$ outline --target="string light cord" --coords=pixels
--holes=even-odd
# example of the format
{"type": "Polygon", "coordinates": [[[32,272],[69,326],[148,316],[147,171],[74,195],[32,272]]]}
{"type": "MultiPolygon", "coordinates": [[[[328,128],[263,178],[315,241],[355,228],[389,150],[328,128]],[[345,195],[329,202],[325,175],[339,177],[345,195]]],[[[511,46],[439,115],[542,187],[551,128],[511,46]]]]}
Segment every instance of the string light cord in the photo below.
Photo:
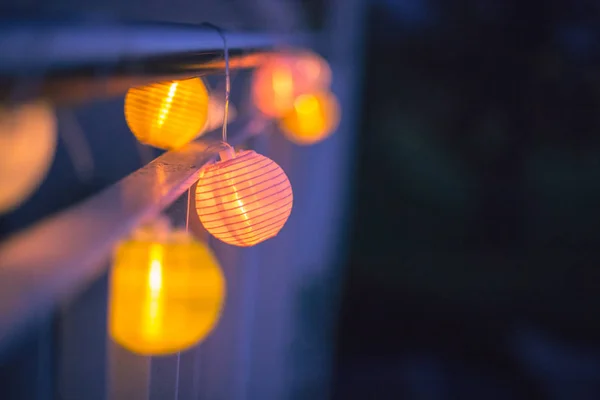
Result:
{"type": "Polygon", "coordinates": [[[227,133],[227,129],[229,109],[231,81],[230,80],[229,49],[228,50],[227,38],[223,30],[219,27],[213,24],[209,23],[204,23],[202,24],[215,30],[223,40],[224,53],[225,71],[225,92],[224,115],[222,131],[222,139],[225,144],[228,140],[227,133]]]}

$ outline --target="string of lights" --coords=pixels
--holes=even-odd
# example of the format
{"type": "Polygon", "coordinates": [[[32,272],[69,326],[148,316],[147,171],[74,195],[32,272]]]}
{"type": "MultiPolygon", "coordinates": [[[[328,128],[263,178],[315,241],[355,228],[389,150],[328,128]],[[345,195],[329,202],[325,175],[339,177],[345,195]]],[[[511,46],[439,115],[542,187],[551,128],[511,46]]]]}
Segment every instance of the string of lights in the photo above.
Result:
{"type": "MultiPolygon", "coordinates": [[[[211,115],[211,94],[202,77],[205,72],[254,67],[251,94],[247,100],[254,106],[253,120],[276,120],[285,136],[298,145],[315,144],[327,138],[338,126],[340,111],[337,99],[330,91],[331,69],[323,58],[309,51],[277,51],[274,41],[262,36],[239,36],[227,33],[228,48],[223,49],[223,41],[216,32],[200,27],[167,26],[121,25],[112,34],[136,42],[137,52],[124,57],[118,52],[128,48],[125,42],[115,49],[96,40],[104,27],[87,27],[75,41],[96,46],[91,60],[95,66],[110,59],[116,72],[104,78],[113,82],[120,77],[120,85],[129,85],[125,97],[124,118],[132,133],[141,143],[169,151],[166,156],[190,152],[198,156],[193,141],[207,133],[208,120],[219,120],[223,130],[223,142],[211,143],[200,141],[212,157],[192,166],[188,175],[179,177],[178,193],[197,183],[193,202],[196,206],[197,216],[207,232],[227,244],[243,247],[254,246],[276,236],[284,226],[292,211],[293,197],[291,184],[284,170],[270,159],[251,150],[237,150],[227,140],[229,90],[225,93],[223,117],[211,115]],[[176,38],[186,32],[187,41],[177,42],[176,38]],[[201,44],[193,48],[193,38],[201,44]]],[[[136,216],[127,227],[126,238],[118,243],[107,240],[103,245],[115,247],[111,282],[109,331],[114,340],[134,352],[149,355],[179,352],[201,341],[217,323],[226,289],[218,262],[207,246],[188,232],[170,228],[168,223],[151,223],[140,229],[139,224],[155,217],[159,222],[162,200],[151,211],[136,216]]],[[[61,45],[73,39],[72,32],[53,31],[56,46],[46,50],[63,61],[54,64],[34,51],[29,57],[12,52],[0,71],[0,80],[12,93],[24,75],[35,76],[45,70],[40,95],[58,93],[42,89],[57,85],[69,94],[69,83],[78,78],[86,89],[95,81],[81,65],[90,54],[60,53],[61,45]],[[18,80],[9,73],[14,67],[22,70],[18,80]],[[42,58],[46,64],[36,64],[42,58]]],[[[30,262],[22,247],[36,245],[28,238],[20,245],[18,237],[0,245],[0,275],[30,262]]],[[[42,181],[46,171],[36,166],[47,163],[31,163],[31,167],[40,169],[24,175],[37,177],[5,207],[17,207],[42,181]]],[[[0,51],[34,39],[36,33],[16,29],[13,38],[0,40],[0,51]]],[[[19,124],[8,124],[3,129],[2,135],[16,137],[25,134],[19,124]]],[[[62,95],[47,97],[49,107],[67,98],[62,95]]],[[[16,102],[5,113],[16,113],[28,104],[16,102]]],[[[46,243],[44,250],[49,254],[57,250],[46,243]]],[[[65,229],[60,218],[53,229],[65,229]]],[[[165,175],[160,163],[153,167],[165,175]]],[[[157,202],[150,193],[148,203],[157,202]]]]}

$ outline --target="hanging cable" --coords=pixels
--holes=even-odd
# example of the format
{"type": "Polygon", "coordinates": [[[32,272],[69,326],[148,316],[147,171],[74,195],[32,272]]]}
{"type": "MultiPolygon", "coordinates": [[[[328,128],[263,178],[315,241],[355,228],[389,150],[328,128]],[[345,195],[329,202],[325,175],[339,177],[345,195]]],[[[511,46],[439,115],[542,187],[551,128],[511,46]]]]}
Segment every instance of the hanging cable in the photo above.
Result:
{"type": "Polygon", "coordinates": [[[222,131],[222,139],[224,143],[227,143],[227,127],[229,110],[230,92],[230,88],[231,84],[230,80],[229,51],[227,41],[227,37],[221,28],[213,24],[209,23],[204,23],[203,25],[210,27],[215,30],[219,34],[223,41],[224,51],[225,73],[225,94],[224,113],[224,117],[222,131]]]}

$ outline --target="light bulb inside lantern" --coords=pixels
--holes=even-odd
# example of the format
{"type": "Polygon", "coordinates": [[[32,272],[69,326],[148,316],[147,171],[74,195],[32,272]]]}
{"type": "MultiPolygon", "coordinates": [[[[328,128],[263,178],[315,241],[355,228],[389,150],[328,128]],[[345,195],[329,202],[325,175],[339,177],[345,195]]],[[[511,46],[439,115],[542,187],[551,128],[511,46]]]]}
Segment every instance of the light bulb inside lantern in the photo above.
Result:
{"type": "Polygon", "coordinates": [[[121,244],[116,251],[111,279],[109,330],[112,338],[125,348],[135,353],[145,355],[159,355],[175,353],[190,348],[205,338],[214,327],[219,317],[225,293],[225,287],[223,275],[215,258],[207,247],[181,230],[164,234],[156,234],[144,232],[121,244]]]}
{"type": "Polygon", "coordinates": [[[274,162],[268,158],[249,150],[235,152],[230,148],[222,153],[222,160],[205,167],[198,182],[196,192],[196,207],[199,218],[206,230],[218,239],[229,244],[242,247],[253,246],[277,235],[286,222],[291,212],[293,201],[292,189],[288,178],[282,169],[274,162]]]}
{"type": "Polygon", "coordinates": [[[340,106],[335,95],[329,92],[320,92],[318,93],[301,95],[295,100],[293,109],[280,120],[279,124],[285,136],[290,140],[299,145],[308,145],[316,143],[323,140],[333,133],[337,127],[340,121],[340,106]]]}
{"type": "Polygon", "coordinates": [[[52,109],[46,103],[31,103],[12,108],[0,108],[0,181],[2,185],[0,192],[0,213],[5,213],[17,207],[37,189],[47,174],[52,164],[57,144],[57,127],[56,118],[52,109]]]}
{"type": "Polygon", "coordinates": [[[270,117],[280,117],[291,110],[295,99],[300,95],[326,89],[331,85],[331,70],[326,61],[315,53],[305,51],[300,52],[270,56],[265,61],[254,73],[252,88],[252,96],[257,107],[261,112],[270,117]]]}
{"type": "Polygon", "coordinates": [[[184,79],[152,84],[146,86],[128,89],[125,99],[125,115],[127,123],[132,132],[141,143],[163,149],[176,149],[186,144],[198,136],[204,130],[208,117],[209,95],[205,85],[200,78],[184,79]]]}

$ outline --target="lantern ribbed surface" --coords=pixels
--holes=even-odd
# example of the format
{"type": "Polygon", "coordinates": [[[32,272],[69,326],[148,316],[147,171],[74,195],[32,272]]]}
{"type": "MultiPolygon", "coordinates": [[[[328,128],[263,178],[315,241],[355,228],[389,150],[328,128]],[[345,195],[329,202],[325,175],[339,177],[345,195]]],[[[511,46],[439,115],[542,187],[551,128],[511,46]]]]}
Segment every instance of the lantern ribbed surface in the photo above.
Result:
{"type": "Polygon", "coordinates": [[[208,116],[209,94],[202,80],[198,78],[171,81],[152,84],[146,86],[128,89],[125,99],[125,115],[128,126],[139,141],[148,145],[164,149],[172,149],[181,147],[195,138],[204,129],[208,116]]]}
{"type": "Polygon", "coordinates": [[[286,222],[291,212],[293,201],[292,189],[288,178],[280,166],[268,158],[251,151],[240,151],[233,158],[206,166],[198,183],[196,191],[196,207],[199,218],[207,231],[220,240],[229,244],[244,247],[255,245],[277,235],[286,222]]]}

